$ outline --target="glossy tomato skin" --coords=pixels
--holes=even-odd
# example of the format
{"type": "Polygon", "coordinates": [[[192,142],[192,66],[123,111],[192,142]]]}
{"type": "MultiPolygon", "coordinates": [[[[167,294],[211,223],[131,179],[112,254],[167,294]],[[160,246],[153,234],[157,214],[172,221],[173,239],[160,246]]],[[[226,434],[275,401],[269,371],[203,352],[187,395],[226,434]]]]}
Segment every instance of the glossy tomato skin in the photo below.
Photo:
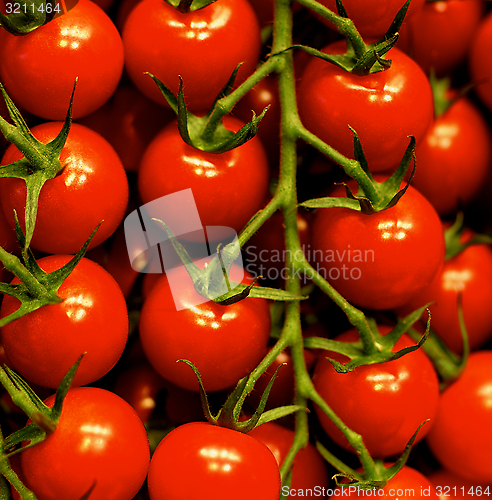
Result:
{"type": "MultiPolygon", "coordinates": [[[[371,215],[345,208],[323,208],[317,212],[312,229],[312,250],[310,258],[317,270],[349,301],[361,307],[380,310],[398,307],[406,303],[428,286],[441,267],[444,259],[444,238],[441,222],[434,208],[417,190],[410,186],[394,207],[371,215]]],[[[344,190],[338,188],[334,191],[333,196],[344,196],[344,190]]]]}
{"type": "MultiPolygon", "coordinates": [[[[22,452],[21,457],[22,472],[27,485],[35,494],[38,500],[80,499],[96,481],[96,484],[90,498],[96,500],[131,500],[137,493],[145,480],[149,465],[150,453],[146,430],[133,408],[121,398],[110,391],[91,387],[70,389],[64,401],[62,413],[55,432],[38,445],[22,452]]],[[[44,403],[51,407],[54,402],[54,396],[50,396],[44,403]]]]}
{"type": "MultiPolygon", "coordinates": [[[[311,489],[315,492],[321,492],[327,489],[329,481],[327,464],[323,458],[312,443],[308,443],[306,447],[300,450],[296,455],[292,469],[292,476],[289,490],[292,496],[301,491],[306,492],[311,489]]],[[[294,438],[294,431],[283,426],[275,422],[267,422],[249,432],[248,435],[262,442],[268,447],[275,457],[280,468],[288,453],[294,438]]]]}
{"type": "Polygon", "coordinates": [[[490,423],[492,415],[491,393],[490,388],[492,384],[492,351],[485,350],[475,352],[470,355],[465,369],[459,378],[442,392],[434,424],[427,437],[427,442],[431,450],[441,465],[458,476],[473,481],[477,484],[481,482],[492,483],[492,456],[490,452],[492,445],[492,427],[490,423]]]}
{"type": "MultiPolygon", "coordinates": [[[[337,353],[327,352],[318,359],[312,381],[320,395],[349,428],[360,434],[371,456],[378,458],[390,457],[401,453],[419,425],[428,419],[432,420],[420,429],[415,442],[420,441],[434,424],[433,420],[436,413],[439,397],[439,381],[433,365],[422,350],[416,350],[393,361],[359,367],[351,372],[342,374],[337,373],[325,356],[330,357],[340,362],[346,362],[347,358],[337,353]]],[[[323,428],[334,441],[348,450],[353,451],[345,438],[320,408],[316,405],[315,409],[323,428]]],[[[335,338],[344,342],[358,341],[359,336],[357,330],[351,330],[335,338]]],[[[392,350],[396,351],[415,344],[408,336],[403,335],[392,350]]],[[[389,333],[390,328],[381,326],[379,330],[381,334],[389,333]]]]}
{"type": "Polygon", "coordinates": [[[192,280],[182,268],[177,268],[168,273],[156,282],[145,302],[140,317],[140,338],[146,355],[153,366],[162,376],[176,385],[185,389],[198,391],[197,378],[190,367],[176,361],[183,359],[191,361],[199,370],[206,391],[215,391],[229,388],[237,383],[239,379],[247,375],[261,360],[267,351],[267,345],[270,333],[270,319],[268,303],[265,299],[246,298],[234,304],[223,306],[210,301],[191,307],[200,297],[194,289],[192,280]],[[171,291],[169,281],[175,283],[176,272],[180,275],[179,284],[171,291]],[[185,309],[176,310],[175,300],[185,309]]]}
{"type": "MultiPolygon", "coordinates": [[[[47,181],[42,188],[39,198],[36,224],[32,241],[32,247],[43,252],[55,254],[75,254],[82,246],[100,222],[103,222],[91,242],[89,248],[93,248],[107,239],[115,230],[123,218],[128,201],[128,181],[120,159],[110,144],[97,133],[86,127],[73,123],[60,157],[61,164],[65,166],[62,172],[54,178],[47,181]]],[[[24,215],[26,199],[25,181],[21,179],[8,178],[0,180],[0,195],[2,210],[10,225],[14,228],[14,219],[13,210],[16,210],[21,226],[25,229],[24,215]]],[[[62,122],[47,122],[32,128],[33,135],[44,144],[53,140],[62,128],[62,122]]],[[[12,144],[3,156],[1,164],[5,165],[22,158],[22,154],[12,144]]]]}
{"type": "MultiPolygon", "coordinates": [[[[405,54],[395,47],[388,52],[387,57],[392,60],[392,66],[388,70],[364,76],[358,76],[345,71],[332,64],[315,57],[308,63],[298,85],[298,103],[300,116],[305,127],[347,157],[354,158],[353,134],[348,126],[354,128],[361,141],[368,163],[369,170],[374,172],[397,168],[409,143],[409,135],[415,136],[418,145],[425,134],[434,114],[432,93],[428,79],[420,67],[405,54]]],[[[321,50],[326,53],[345,53],[345,42],[335,42],[321,50]]]]}
{"type": "Polygon", "coordinates": [[[254,71],[259,60],[261,45],[261,37],[259,25],[256,15],[247,0],[219,0],[206,7],[187,14],[181,13],[173,7],[159,0],[144,0],[136,5],[128,16],[123,29],[123,41],[125,49],[125,62],[127,71],[135,85],[148,97],[161,104],[167,103],[152,79],[143,72],[149,72],[156,76],[177,95],[179,84],[178,76],[182,77],[185,100],[190,111],[197,112],[209,110],[218,94],[225,84],[238,64],[243,62],[236,80],[238,84],[254,71]]]}
{"type": "MultiPolygon", "coordinates": [[[[424,290],[398,311],[403,316],[427,304],[431,312],[431,327],[447,345],[450,349],[459,354],[463,352],[463,343],[458,316],[458,296],[461,292],[462,306],[470,348],[474,350],[484,345],[492,336],[492,312],[489,306],[492,300],[492,250],[488,244],[470,245],[459,254],[445,262],[442,269],[424,290]]],[[[428,318],[425,312],[423,318],[428,318]]]]}
{"type": "MultiPolygon", "coordinates": [[[[232,227],[238,233],[258,210],[262,208],[268,191],[269,177],[268,161],[262,143],[255,137],[241,146],[228,152],[217,154],[204,152],[186,144],[179,134],[176,123],[173,122],[162,130],[147,148],[142,159],[138,176],[138,188],[141,199],[145,203],[178,191],[191,188],[203,226],[223,226],[232,227]]],[[[244,124],[235,118],[226,116],[223,123],[229,130],[236,131],[244,124]]]]}
{"type": "MultiPolygon", "coordinates": [[[[59,289],[58,294],[65,300],[58,304],[45,306],[2,327],[0,334],[7,357],[12,368],[30,381],[45,387],[56,388],[70,368],[85,351],[87,353],[82,360],[73,382],[74,386],[83,385],[96,381],[108,372],[120,358],[126,344],[128,333],[128,314],[125,300],[119,287],[112,277],[98,265],[88,259],[83,258],[59,289]]],[[[39,266],[48,273],[60,268],[70,260],[71,256],[57,255],[38,259],[39,266]]],[[[18,299],[5,295],[0,310],[0,316],[4,317],[15,311],[19,306],[18,299]]],[[[17,278],[12,282],[19,282],[17,278]]]]}
{"type": "MultiPolygon", "coordinates": [[[[396,15],[404,4],[399,0],[385,0],[384,2],[379,0],[345,0],[343,4],[347,12],[349,18],[351,18],[360,34],[365,38],[379,38],[383,36],[389,28],[396,15]]],[[[413,0],[408,9],[406,17],[410,18],[421,10],[426,0],[413,0]]],[[[327,7],[334,12],[337,13],[336,0],[320,0],[320,3],[327,7]]],[[[327,19],[318,16],[325,24],[334,28],[334,27],[327,19]]]]}
{"type": "Polygon", "coordinates": [[[149,470],[148,483],[150,500],[228,500],[232,498],[239,500],[248,500],[259,497],[263,500],[277,500],[280,493],[280,475],[275,457],[264,444],[250,436],[233,430],[195,421],[178,427],[165,436],[154,452],[149,470]]]}
{"type": "Polygon", "coordinates": [[[483,495],[489,496],[492,484],[479,483],[475,480],[467,480],[458,476],[454,473],[445,469],[441,469],[428,475],[427,477],[434,486],[438,495],[440,500],[449,500],[454,498],[459,499],[466,499],[473,495],[481,496],[483,495]]]}
{"type": "Polygon", "coordinates": [[[89,114],[104,104],[114,92],[122,75],[124,58],[123,44],[117,29],[104,11],[90,0],[79,0],[76,6],[67,13],[24,36],[14,36],[0,29],[0,80],[5,86],[12,100],[33,114],[48,120],[63,120],[67,112],[75,80],[78,76],[77,89],[74,96],[73,117],[77,118],[89,114]]]}
{"type": "Polygon", "coordinates": [[[481,22],[474,34],[469,50],[468,61],[471,82],[475,84],[474,90],[483,104],[490,110],[492,110],[492,60],[489,53],[492,49],[492,12],[488,12],[481,22]]]}
{"type": "Polygon", "coordinates": [[[440,116],[436,118],[416,150],[418,162],[412,184],[416,188],[431,202],[441,216],[452,214],[470,202],[479,191],[489,175],[492,158],[491,133],[487,122],[477,107],[467,97],[462,97],[457,100],[440,116]]]}
{"type": "Polygon", "coordinates": [[[422,68],[429,75],[432,68],[437,75],[444,76],[465,61],[470,44],[472,39],[485,11],[485,2],[481,0],[439,0],[441,1],[425,2],[421,10],[411,17],[405,20],[401,28],[397,46],[412,57],[422,68]]]}

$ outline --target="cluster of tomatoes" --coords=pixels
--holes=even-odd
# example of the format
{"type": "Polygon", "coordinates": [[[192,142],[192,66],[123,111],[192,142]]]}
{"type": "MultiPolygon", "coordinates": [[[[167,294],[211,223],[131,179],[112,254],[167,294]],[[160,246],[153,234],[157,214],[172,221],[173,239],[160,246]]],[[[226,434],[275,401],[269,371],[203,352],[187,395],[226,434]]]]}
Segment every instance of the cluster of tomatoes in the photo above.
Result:
{"type": "MultiPolygon", "coordinates": [[[[490,247],[490,215],[492,76],[492,15],[484,0],[364,0],[192,0],[78,0],[32,31],[20,34],[0,17],[0,132],[0,239],[1,281],[0,336],[5,364],[0,379],[6,390],[2,395],[1,497],[46,500],[128,500],[320,497],[364,494],[362,489],[381,488],[385,496],[490,496],[492,481],[492,350],[492,251],[490,247]],[[214,238],[213,227],[232,228],[238,235],[244,261],[228,265],[230,282],[246,285],[220,302],[197,292],[215,258],[198,255],[206,265],[191,266],[197,235],[181,230],[180,244],[160,243],[159,250],[166,272],[156,272],[155,247],[132,256],[126,219],[143,205],[190,189],[211,250],[223,241],[214,238]]],[[[3,0],[2,12],[22,25],[52,4],[3,0]]],[[[170,210],[168,225],[175,232],[186,225],[187,216],[170,210]]]]}

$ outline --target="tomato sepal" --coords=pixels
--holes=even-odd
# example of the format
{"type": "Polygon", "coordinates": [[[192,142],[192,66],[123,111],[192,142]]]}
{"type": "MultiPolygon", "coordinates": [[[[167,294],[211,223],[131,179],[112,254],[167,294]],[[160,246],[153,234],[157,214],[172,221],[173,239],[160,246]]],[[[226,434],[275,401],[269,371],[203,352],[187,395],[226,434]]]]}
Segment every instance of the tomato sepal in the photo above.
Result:
{"type": "Polygon", "coordinates": [[[22,247],[23,253],[29,245],[33,235],[37,212],[39,195],[44,184],[47,180],[52,179],[63,170],[59,158],[68,136],[71,127],[73,100],[77,83],[76,78],[73,89],[68,109],[64,123],[60,132],[50,143],[44,144],[34,137],[21,114],[0,82],[0,89],[14,124],[13,126],[0,116],[0,129],[7,141],[11,142],[24,154],[24,158],[7,165],[0,167],[0,178],[6,178],[13,177],[26,180],[26,206],[25,210],[26,240],[22,247]]]}
{"type": "Polygon", "coordinates": [[[160,79],[148,72],[145,74],[152,78],[170,106],[176,112],[179,133],[185,143],[197,149],[210,153],[221,154],[236,148],[246,143],[256,135],[258,125],[270,106],[265,107],[260,115],[253,114],[251,121],[242,126],[236,133],[227,129],[221,121],[226,112],[217,112],[216,108],[220,99],[227,97],[230,93],[240,65],[238,65],[234,70],[231,76],[216,98],[213,106],[207,115],[200,117],[189,112],[186,107],[183,91],[183,79],[179,76],[180,83],[177,97],[160,79]]]}
{"type": "Polygon", "coordinates": [[[22,256],[23,263],[19,258],[0,247],[0,259],[6,268],[20,280],[20,284],[12,284],[0,283],[0,292],[17,298],[21,303],[20,307],[11,314],[0,319],[0,328],[15,320],[46,305],[57,304],[64,300],[56,293],[65,280],[84,256],[89,245],[102,222],[97,226],[82,247],[72,259],[59,269],[48,274],[41,269],[29,247],[25,245],[25,240],[16,215],[16,230],[20,245],[26,249],[22,256]]]}
{"type": "Polygon", "coordinates": [[[201,9],[215,2],[217,0],[165,0],[169,5],[175,8],[180,12],[185,14],[191,12],[201,9]]]}
{"type": "Polygon", "coordinates": [[[0,13],[0,24],[5,30],[14,35],[18,36],[27,34],[44,25],[53,19],[56,14],[60,12],[60,3],[55,3],[51,0],[32,0],[27,9],[25,4],[24,12],[21,7],[18,12],[14,12],[7,15],[0,13]],[[51,8],[46,7],[49,5],[51,8]]]}

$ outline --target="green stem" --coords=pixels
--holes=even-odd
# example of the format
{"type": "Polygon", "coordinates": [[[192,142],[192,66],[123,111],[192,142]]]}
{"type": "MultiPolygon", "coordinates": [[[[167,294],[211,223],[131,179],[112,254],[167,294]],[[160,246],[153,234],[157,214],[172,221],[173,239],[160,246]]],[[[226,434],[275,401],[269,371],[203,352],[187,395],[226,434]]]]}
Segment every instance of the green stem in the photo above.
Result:
{"type": "Polygon", "coordinates": [[[357,58],[360,58],[366,52],[367,47],[363,39],[357,30],[352,20],[347,18],[343,18],[327,8],[315,0],[296,0],[303,6],[329,20],[336,27],[340,34],[349,39],[354,49],[357,58]]]}

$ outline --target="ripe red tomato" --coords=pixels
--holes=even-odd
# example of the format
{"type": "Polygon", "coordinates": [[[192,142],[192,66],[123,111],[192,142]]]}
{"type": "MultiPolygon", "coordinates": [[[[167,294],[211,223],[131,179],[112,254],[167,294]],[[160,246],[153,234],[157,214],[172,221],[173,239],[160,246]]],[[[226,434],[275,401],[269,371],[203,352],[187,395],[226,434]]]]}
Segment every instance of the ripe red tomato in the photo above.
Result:
{"type": "Polygon", "coordinates": [[[149,469],[148,480],[149,495],[151,500],[228,500],[232,498],[239,500],[248,500],[259,497],[263,500],[277,500],[280,493],[280,475],[275,457],[264,444],[250,436],[233,430],[201,422],[194,422],[178,427],[165,436],[154,452],[149,469]]]}
{"type": "MultiPolygon", "coordinates": [[[[79,250],[100,222],[104,221],[92,240],[89,249],[99,245],[113,233],[123,218],[128,201],[128,181],[120,159],[108,142],[95,132],[79,124],[73,124],[60,157],[61,164],[65,166],[62,172],[54,178],[47,181],[42,188],[39,198],[36,224],[32,241],[32,247],[47,253],[74,254],[79,250]]],[[[25,180],[16,178],[0,179],[0,199],[3,212],[10,225],[14,228],[14,219],[13,210],[16,210],[21,225],[25,231],[24,215],[26,200],[25,180]]],[[[32,134],[45,144],[54,139],[63,126],[61,122],[47,122],[32,128],[32,134]]],[[[24,157],[15,146],[11,145],[2,158],[2,166],[24,157]]]]}
{"type": "MultiPolygon", "coordinates": [[[[428,286],[441,267],[444,259],[444,240],[441,222],[434,208],[417,190],[410,186],[394,207],[371,215],[345,208],[324,208],[317,212],[312,229],[312,253],[308,257],[319,272],[349,301],[359,306],[371,309],[385,309],[397,307],[406,303],[428,286]]],[[[333,196],[344,196],[344,189],[338,188],[334,191],[333,196]]]]}
{"type": "Polygon", "coordinates": [[[123,29],[123,41],[125,49],[125,63],[128,73],[135,84],[147,97],[162,104],[166,102],[152,79],[143,73],[149,72],[156,76],[170,89],[177,94],[179,85],[178,75],[182,76],[185,99],[189,110],[194,112],[208,111],[220,91],[226,83],[237,65],[244,62],[239,71],[237,79],[238,84],[254,71],[259,60],[261,45],[261,37],[259,25],[256,15],[247,0],[219,0],[205,7],[189,13],[181,13],[175,8],[159,0],[144,0],[136,5],[128,16],[123,29]]]}
{"type": "MultiPolygon", "coordinates": [[[[301,497],[301,491],[305,492],[310,489],[320,497],[323,491],[327,489],[329,480],[327,464],[312,443],[308,443],[306,447],[300,450],[296,455],[292,469],[292,479],[289,487],[282,488],[283,493],[289,492],[292,497],[298,493],[301,497]]],[[[269,422],[253,429],[247,434],[262,442],[268,447],[275,457],[279,466],[283,463],[292,445],[295,432],[275,422],[269,422]]]]}
{"type": "MultiPolygon", "coordinates": [[[[379,38],[383,36],[389,28],[399,10],[403,7],[404,2],[400,0],[385,0],[384,2],[379,0],[344,0],[343,4],[349,17],[353,20],[355,26],[361,35],[365,38],[379,38]]],[[[425,0],[412,0],[408,9],[406,17],[409,18],[417,14],[423,7],[425,0]]],[[[324,5],[334,12],[337,13],[336,0],[320,0],[320,3],[324,5]]],[[[320,16],[317,17],[329,26],[334,27],[330,22],[320,16]]]]}
{"type": "Polygon", "coordinates": [[[73,117],[77,118],[89,114],[104,104],[114,92],[122,75],[124,58],[123,44],[117,29],[104,11],[90,0],[79,0],[76,6],[67,13],[24,36],[13,36],[3,29],[0,30],[0,79],[5,86],[13,101],[33,114],[49,120],[64,120],[76,77],[79,78],[73,104],[73,117]]]}
{"type": "MultiPolygon", "coordinates": [[[[375,496],[388,498],[389,499],[400,500],[405,497],[410,498],[428,499],[437,500],[437,495],[436,490],[426,477],[422,473],[415,469],[405,465],[382,489],[374,493],[375,496]]],[[[341,493],[339,486],[330,498],[336,499],[342,496],[368,496],[368,490],[361,490],[354,486],[346,486],[346,492],[341,493]]]]}
{"type": "Polygon", "coordinates": [[[464,371],[458,379],[442,393],[437,414],[433,425],[427,437],[427,442],[431,450],[439,462],[447,469],[451,471],[457,476],[473,481],[477,484],[481,482],[492,483],[492,455],[490,451],[492,444],[492,428],[490,424],[492,417],[492,351],[476,351],[470,355],[464,371]]]}
{"type": "MultiPolygon", "coordinates": [[[[204,152],[186,144],[180,136],[175,121],[162,130],[150,144],[143,156],[138,174],[138,188],[141,199],[145,203],[184,189],[191,188],[203,226],[223,226],[232,227],[238,233],[258,210],[262,208],[268,191],[269,179],[269,169],[265,152],[260,141],[255,137],[241,146],[225,153],[217,154],[204,152]]],[[[235,118],[226,115],[224,121],[225,127],[236,132],[244,124],[235,118]]]]}
{"type": "MultiPolygon", "coordinates": [[[[459,354],[463,352],[463,342],[458,319],[458,292],[462,297],[462,306],[469,343],[471,349],[476,349],[484,345],[492,336],[492,312],[489,306],[492,300],[492,250],[488,244],[481,244],[470,246],[454,257],[446,261],[442,269],[425,289],[399,310],[399,314],[405,315],[428,303],[433,303],[429,306],[431,313],[431,327],[447,345],[450,349],[459,354]]],[[[467,232],[469,238],[472,232],[467,232]]],[[[426,321],[427,314],[423,317],[426,321]]]]}
{"type": "MultiPolygon", "coordinates": [[[[313,377],[313,382],[320,395],[349,428],[360,434],[370,454],[376,458],[386,458],[402,453],[408,441],[423,422],[430,418],[432,420],[420,429],[415,442],[420,441],[429,431],[436,413],[439,399],[439,381],[433,365],[422,350],[416,350],[395,360],[384,363],[362,366],[349,373],[337,373],[326,356],[344,363],[348,358],[337,353],[327,352],[318,358],[313,377]]],[[[318,406],[315,406],[316,413],[324,430],[337,443],[350,451],[354,451],[341,432],[318,406]]],[[[358,332],[354,329],[335,338],[345,343],[359,340],[358,332]]],[[[403,335],[396,344],[394,351],[416,344],[407,335],[403,335]]],[[[382,325],[379,329],[381,334],[389,333],[390,328],[382,325]]]]}
{"type": "MultiPolygon", "coordinates": [[[[82,360],[73,382],[74,386],[87,384],[97,380],[107,373],[119,359],[126,344],[128,333],[128,314],[125,300],[119,287],[112,277],[101,267],[88,259],[83,258],[59,289],[59,296],[65,300],[58,304],[45,306],[4,326],[0,331],[1,338],[10,366],[30,381],[45,387],[56,388],[70,368],[84,352],[88,352],[82,360]]],[[[39,266],[48,273],[60,268],[70,260],[70,256],[56,255],[38,259],[39,266]]],[[[0,310],[0,317],[4,317],[15,311],[19,306],[19,300],[5,294],[0,310]]],[[[13,282],[20,282],[16,277],[13,282]]]]}
{"type": "Polygon", "coordinates": [[[469,50],[468,61],[471,83],[475,84],[474,90],[483,104],[490,110],[492,107],[492,60],[489,55],[492,49],[492,12],[488,12],[475,31],[469,50]]]}
{"type": "Polygon", "coordinates": [[[485,10],[485,0],[442,0],[425,2],[422,8],[410,18],[405,20],[401,28],[397,46],[412,57],[424,70],[429,75],[431,67],[436,74],[444,76],[465,60],[471,41],[485,10]]]}
{"type": "MultiPolygon", "coordinates": [[[[149,445],[145,428],[133,408],[120,397],[106,390],[90,387],[70,389],[64,401],[62,413],[55,431],[41,443],[22,452],[21,457],[22,472],[27,486],[34,492],[38,500],[80,499],[95,482],[95,487],[90,496],[91,500],[131,500],[138,492],[146,478],[150,458],[149,445]]],[[[45,400],[46,405],[51,407],[54,402],[54,395],[45,400]]]]}
{"type": "Polygon", "coordinates": [[[453,103],[444,114],[435,119],[424,138],[416,149],[417,161],[417,167],[411,184],[416,188],[431,202],[441,216],[448,215],[463,207],[472,200],[482,187],[488,176],[492,159],[491,134],[487,122],[477,107],[467,97],[462,97],[453,103]],[[466,164],[468,168],[462,168],[466,164]]]}
{"type": "Polygon", "coordinates": [[[140,315],[140,336],[145,353],[152,365],[162,376],[181,388],[198,391],[197,378],[190,367],[183,363],[176,363],[180,359],[188,359],[199,369],[206,391],[215,391],[229,388],[251,371],[267,352],[267,345],[270,333],[270,320],[268,302],[263,299],[247,298],[231,305],[223,306],[210,301],[195,306],[201,298],[194,289],[192,281],[183,266],[172,270],[156,282],[145,302],[140,315]],[[184,308],[176,311],[175,302],[184,308]],[[172,290],[169,283],[173,283],[172,290]]]}
{"type": "MultiPolygon", "coordinates": [[[[354,157],[354,138],[349,125],[358,133],[371,171],[395,170],[400,162],[409,142],[408,135],[415,136],[417,144],[422,140],[434,115],[433,99],[429,82],[421,67],[397,48],[392,48],[386,56],[393,61],[390,69],[365,76],[358,76],[345,71],[330,63],[315,57],[309,62],[298,85],[298,102],[300,116],[306,128],[344,155],[350,158],[354,157]]],[[[322,51],[326,53],[343,53],[346,45],[344,41],[328,45],[322,51]]]]}

